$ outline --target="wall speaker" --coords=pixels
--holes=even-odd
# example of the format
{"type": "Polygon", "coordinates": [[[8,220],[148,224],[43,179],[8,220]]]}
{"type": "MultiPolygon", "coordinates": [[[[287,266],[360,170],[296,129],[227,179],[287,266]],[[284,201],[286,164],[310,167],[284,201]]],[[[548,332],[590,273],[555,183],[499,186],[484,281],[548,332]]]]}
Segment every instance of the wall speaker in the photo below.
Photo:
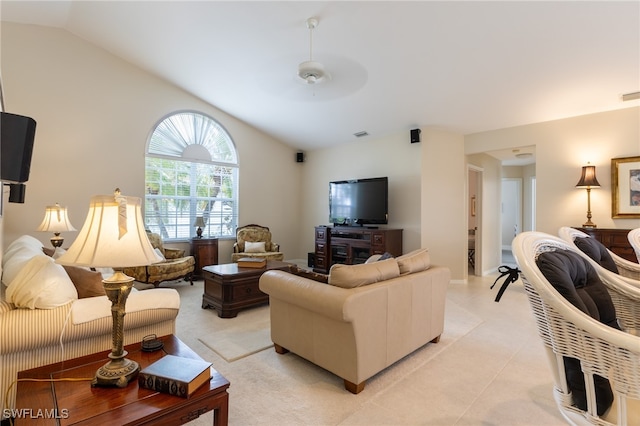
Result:
{"type": "Polygon", "coordinates": [[[9,184],[10,189],[8,202],[13,203],[24,203],[25,201],[26,189],[26,185],[22,184],[9,184]]]}
{"type": "Polygon", "coordinates": [[[0,148],[1,152],[0,169],[0,178],[3,182],[20,183],[26,182],[29,177],[33,146],[35,134],[36,122],[32,118],[24,116],[2,112],[0,112],[0,148]]]}
{"type": "Polygon", "coordinates": [[[419,143],[420,141],[420,136],[421,130],[419,129],[413,129],[410,131],[411,143],[419,143]]]}
{"type": "Polygon", "coordinates": [[[300,163],[304,162],[304,153],[302,152],[297,152],[296,155],[296,162],[300,163]]]}

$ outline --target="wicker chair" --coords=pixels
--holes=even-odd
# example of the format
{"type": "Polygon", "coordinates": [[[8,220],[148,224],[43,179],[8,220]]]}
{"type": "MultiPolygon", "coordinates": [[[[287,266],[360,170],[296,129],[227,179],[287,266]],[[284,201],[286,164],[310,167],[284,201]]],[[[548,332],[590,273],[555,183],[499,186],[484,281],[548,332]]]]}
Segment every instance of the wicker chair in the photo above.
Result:
{"type": "Polygon", "coordinates": [[[569,227],[562,227],[559,231],[559,237],[580,253],[607,269],[620,275],[624,280],[633,285],[640,287],[640,264],[632,262],[621,257],[609,250],[596,240],[585,233],[576,229],[569,227]],[[577,239],[587,238],[591,240],[581,241],[577,239]],[[593,252],[598,250],[598,254],[593,252]],[[584,244],[588,242],[592,244],[584,244]],[[588,249],[590,245],[591,250],[588,249]]]}
{"type": "MultiPolygon", "coordinates": [[[[636,334],[640,327],[640,290],[626,283],[613,273],[600,278],[615,307],[615,313],[622,330],[610,327],[595,319],[568,301],[545,276],[536,262],[543,253],[561,250],[573,252],[572,258],[582,262],[583,270],[588,271],[591,264],[566,242],[557,237],[537,232],[523,232],[513,240],[513,250],[537,325],[540,336],[547,350],[548,358],[553,375],[555,400],[561,413],[570,424],[623,425],[637,424],[640,414],[640,337],[636,334]],[[584,409],[578,408],[577,389],[574,397],[569,385],[576,377],[567,379],[566,358],[577,360],[584,375],[586,400],[584,409]],[[613,403],[604,413],[598,414],[598,402],[602,402],[602,380],[612,389],[613,403]]],[[[592,269],[590,277],[598,277],[592,269]]]]}
{"type": "Polygon", "coordinates": [[[637,228],[630,231],[627,236],[630,244],[633,248],[639,263],[640,263],[640,228],[637,228]]]}

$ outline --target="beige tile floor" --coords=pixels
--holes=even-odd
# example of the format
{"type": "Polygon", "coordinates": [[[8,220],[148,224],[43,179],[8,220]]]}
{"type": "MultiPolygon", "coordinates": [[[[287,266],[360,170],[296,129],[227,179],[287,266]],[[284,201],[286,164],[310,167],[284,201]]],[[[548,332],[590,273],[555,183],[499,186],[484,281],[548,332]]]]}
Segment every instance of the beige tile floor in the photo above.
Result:
{"type": "MultiPolygon", "coordinates": [[[[293,354],[279,355],[269,349],[231,363],[225,361],[198,341],[198,331],[202,327],[226,327],[229,321],[242,321],[242,313],[235,319],[220,320],[214,311],[200,309],[203,281],[194,282],[194,286],[178,282],[174,286],[181,294],[182,302],[177,324],[177,335],[230,380],[230,425],[565,425],[553,401],[551,376],[521,282],[513,283],[499,303],[493,302],[498,288],[489,289],[495,276],[470,277],[468,284],[451,284],[448,290],[444,333],[439,344],[429,344],[370,379],[362,393],[353,396],[343,389],[342,380],[293,354]]],[[[213,424],[209,413],[190,423],[195,426],[213,424]]]]}

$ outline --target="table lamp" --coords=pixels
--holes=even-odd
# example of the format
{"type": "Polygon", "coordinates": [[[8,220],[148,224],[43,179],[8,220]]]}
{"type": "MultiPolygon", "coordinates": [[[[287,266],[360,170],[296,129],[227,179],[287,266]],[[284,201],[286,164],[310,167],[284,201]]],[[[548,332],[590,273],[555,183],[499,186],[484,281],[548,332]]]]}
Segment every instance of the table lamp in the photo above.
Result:
{"type": "Polygon", "coordinates": [[[591,216],[590,199],[590,192],[592,188],[599,188],[600,185],[596,178],[595,170],[595,166],[589,165],[582,167],[582,172],[581,177],[579,181],[576,185],[576,188],[585,188],[587,191],[587,221],[582,226],[585,228],[595,228],[598,226],[591,221],[592,215],[591,216]]]}
{"type": "Polygon", "coordinates": [[[37,231],[49,232],[53,232],[54,236],[50,240],[53,247],[61,247],[64,241],[64,237],[60,237],[60,232],[77,231],[71,224],[68,217],[66,207],[62,207],[57,203],[53,206],[46,206],[44,219],[37,229],[37,231]]]}
{"type": "Polygon", "coordinates": [[[197,234],[197,238],[202,238],[202,234],[203,232],[202,227],[205,227],[206,225],[202,216],[197,216],[193,225],[195,227],[197,227],[196,234],[197,234]]]}
{"type": "Polygon", "coordinates": [[[125,387],[137,374],[140,368],[137,362],[126,359],[127,352],[124,348],[124,321],[126,300],[132,288],[134,279],[123,273],[121,268],[148,265],[162,260],[155,252],[146,234],[141,212],[141,198],[122,196],[117,188],[114,195],[98,195],[91,198],[88,215],[78,237],[65,253],[55,261],[60,264],[93,267],[109,267],[114,269],[114,275],[102,281],[107,295],[112,304],[111,310],[113,322],[112,351],[109,355],[110,361],[98,369],[91,386],[110,386],[125,387]]]}

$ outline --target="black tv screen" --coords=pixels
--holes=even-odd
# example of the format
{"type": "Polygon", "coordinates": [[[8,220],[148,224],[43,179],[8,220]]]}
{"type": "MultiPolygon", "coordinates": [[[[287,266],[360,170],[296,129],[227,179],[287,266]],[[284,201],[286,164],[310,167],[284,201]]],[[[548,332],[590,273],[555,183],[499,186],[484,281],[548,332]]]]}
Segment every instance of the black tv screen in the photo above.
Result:
{"type": "Polygon", "coordinates": [[[388,177],[383,177],[375,178],[338,181],[330,182],[329,193],[329,206],[330,214],[329,221],[336,226],[353,226],[371,224],[388,224],[388,177]]]}
{"type": "Polygon", "coordinates": [[[0,178],[3,182],[18,183],[25,183],[29,178],[36,124],[35,120],[29,117],[4,112],[0,112],[0,178]]]}

